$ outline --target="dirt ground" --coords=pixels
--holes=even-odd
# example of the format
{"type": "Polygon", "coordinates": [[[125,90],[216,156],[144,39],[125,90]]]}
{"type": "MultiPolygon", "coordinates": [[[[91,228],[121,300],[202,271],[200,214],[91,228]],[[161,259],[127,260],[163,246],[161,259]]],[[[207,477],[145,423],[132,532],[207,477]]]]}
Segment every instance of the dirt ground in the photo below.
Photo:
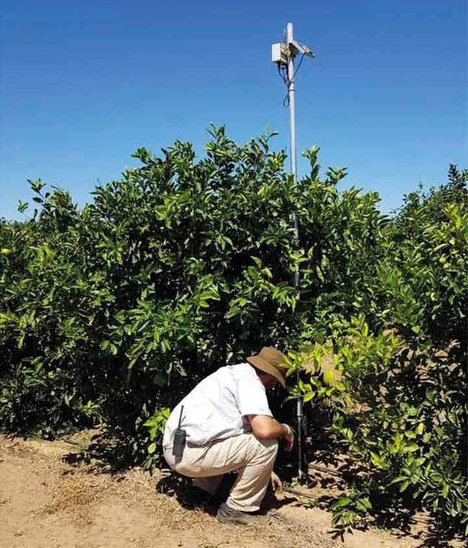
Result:
{"type": "Polygon", "coordinates": [[[137,468],[118,475],[98,472],[91,466],[71,466],[65,457],[78,449],[67,442],[28,441],[0,436],[0,548],[122,548],[126,547],[203,548],[292,548],[334,547],[351,548],[412,548],[426,546],[449,546],[449,544],[429,541],[421,527],[412,530],[411,534],[370,529],[346,535],[343,540],[333,538],[330,514],[323,510],[311,507],[290,494],[276,495],[278,503],[269,521],[251,526],[230,526],[218,523],[210,512],[201,510],[188,510],[182,507],[174,496],[158,492],[157,486],[160,479],[137,468]]]}

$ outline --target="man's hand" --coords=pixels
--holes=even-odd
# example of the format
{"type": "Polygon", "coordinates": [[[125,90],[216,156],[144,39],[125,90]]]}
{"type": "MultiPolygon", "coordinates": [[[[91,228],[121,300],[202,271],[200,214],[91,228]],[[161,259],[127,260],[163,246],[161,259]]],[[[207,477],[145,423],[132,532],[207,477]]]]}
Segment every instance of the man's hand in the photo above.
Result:
{"type": "Polygon", "coordinates": [[[291,429],[288,425],[284,424],[282,425],[287,428],[288,432],[286,436],[284,438],[285,442],[285,446],[284,448],[286,452],[290,452],[292,449],[294,442],[294,435],[291,429]]]}
{"type": "Polygon", "coordinates": [[[280,479],[276,473],[272,471],[270,480],[274,492],[281,492],[282,488],[282,483],[280,479]]]}

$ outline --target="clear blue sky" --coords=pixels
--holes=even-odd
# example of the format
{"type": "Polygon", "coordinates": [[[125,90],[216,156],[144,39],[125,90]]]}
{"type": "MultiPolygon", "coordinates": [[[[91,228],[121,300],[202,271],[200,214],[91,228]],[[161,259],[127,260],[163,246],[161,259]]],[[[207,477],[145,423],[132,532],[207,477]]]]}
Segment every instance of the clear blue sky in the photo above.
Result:
{"type": "MultiPolygon", "coordinates": [[[[468,168],[467,119],[467,0],[297,0],[293,2],[241,0],[230,2],[215,0],[169,2],[138,0],[88,1],[4,0],[1,8],[0,183],[0,217],[22,218],[16,211],[18,199],[30,201],[28,179],[41,178],[48,183],[68,189],[79,205],[91,200],[90,192],[96,184],[118,178],[124,168],[138,164],[130,154],[141,145],[157,153],[177,139],[193,142],[198,153],[202,155],[208,123],[227,124],[228,133],[240,143],[270,128],[280,132],[275,148],[288,147],[288,112],[282,105],[285,89],[270,59],[270,43],[281,41],[287,21],[293,21],[297,39],[309,45],[318,59],[304,62],[297,78],[297,112],[298,146],[300,150],[315,144],[321,147],[321,165],[348,166],[349,174],[342,187],[353,185],[380,192],[385,213],[400,205],[403,197],[421,182],[427,187],[445,180],[449,162],[468,168]]],[[[299,159],[300,174],[307,170],[306,160],[299,159]]]]}

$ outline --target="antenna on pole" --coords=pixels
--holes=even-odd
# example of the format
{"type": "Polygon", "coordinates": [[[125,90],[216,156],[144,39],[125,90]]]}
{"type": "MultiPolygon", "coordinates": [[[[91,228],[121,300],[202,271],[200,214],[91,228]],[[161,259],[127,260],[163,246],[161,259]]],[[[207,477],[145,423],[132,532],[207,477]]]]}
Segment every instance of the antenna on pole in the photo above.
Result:
{"type": "MultiPolygon", "coordinates": [[[[295,78],[297,71],[295,68],[295,58],[298,54],[302,54],[299,66],[302,62],[304,57],[315,57],[311,50],[306,46],[294,40],[292,23],[288,23],[284,42],[272,44],[272,61],[277,64],[278,70],[284,81],[287,87],[287,104],[289,105],[290,123],[290,150],[291,172],[294,181],[297,181],[296,133],[295,124],[295,78]]],[[[302,448],[303,442],[304,426],[303,403],[299,397],[297,403],[298,456],[298,478],[299,482],[304,482],[303,457],[302,448]]],[[[296,239],[299,240],[299,225],[297,217],[294,213],[292,218],[296,239]]],[[[294,276],[294,287],[298,288],[300,277],[299,265],[297,266],[294,276]]]]}

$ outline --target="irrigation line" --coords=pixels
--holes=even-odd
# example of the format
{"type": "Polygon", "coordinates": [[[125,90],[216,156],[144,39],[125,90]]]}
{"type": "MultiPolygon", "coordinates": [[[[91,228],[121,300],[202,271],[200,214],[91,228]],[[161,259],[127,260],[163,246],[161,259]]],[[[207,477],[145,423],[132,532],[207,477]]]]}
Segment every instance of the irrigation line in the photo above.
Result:
{"type": "Polygon", "coordinates": [[[321,466],[312,464],[309,464],[309,468],[332,475],[340,477],[343,477],[343,472],[337,471],[333,471],[321,466]]]}
{"type": "Polygon", "coordinates": [[[293,494],[297,496],[308,498],[312,500],[319,500],[321,497],[308,494],[298,490],[286,487],[283,487],[281,491],[293,494]]]}

